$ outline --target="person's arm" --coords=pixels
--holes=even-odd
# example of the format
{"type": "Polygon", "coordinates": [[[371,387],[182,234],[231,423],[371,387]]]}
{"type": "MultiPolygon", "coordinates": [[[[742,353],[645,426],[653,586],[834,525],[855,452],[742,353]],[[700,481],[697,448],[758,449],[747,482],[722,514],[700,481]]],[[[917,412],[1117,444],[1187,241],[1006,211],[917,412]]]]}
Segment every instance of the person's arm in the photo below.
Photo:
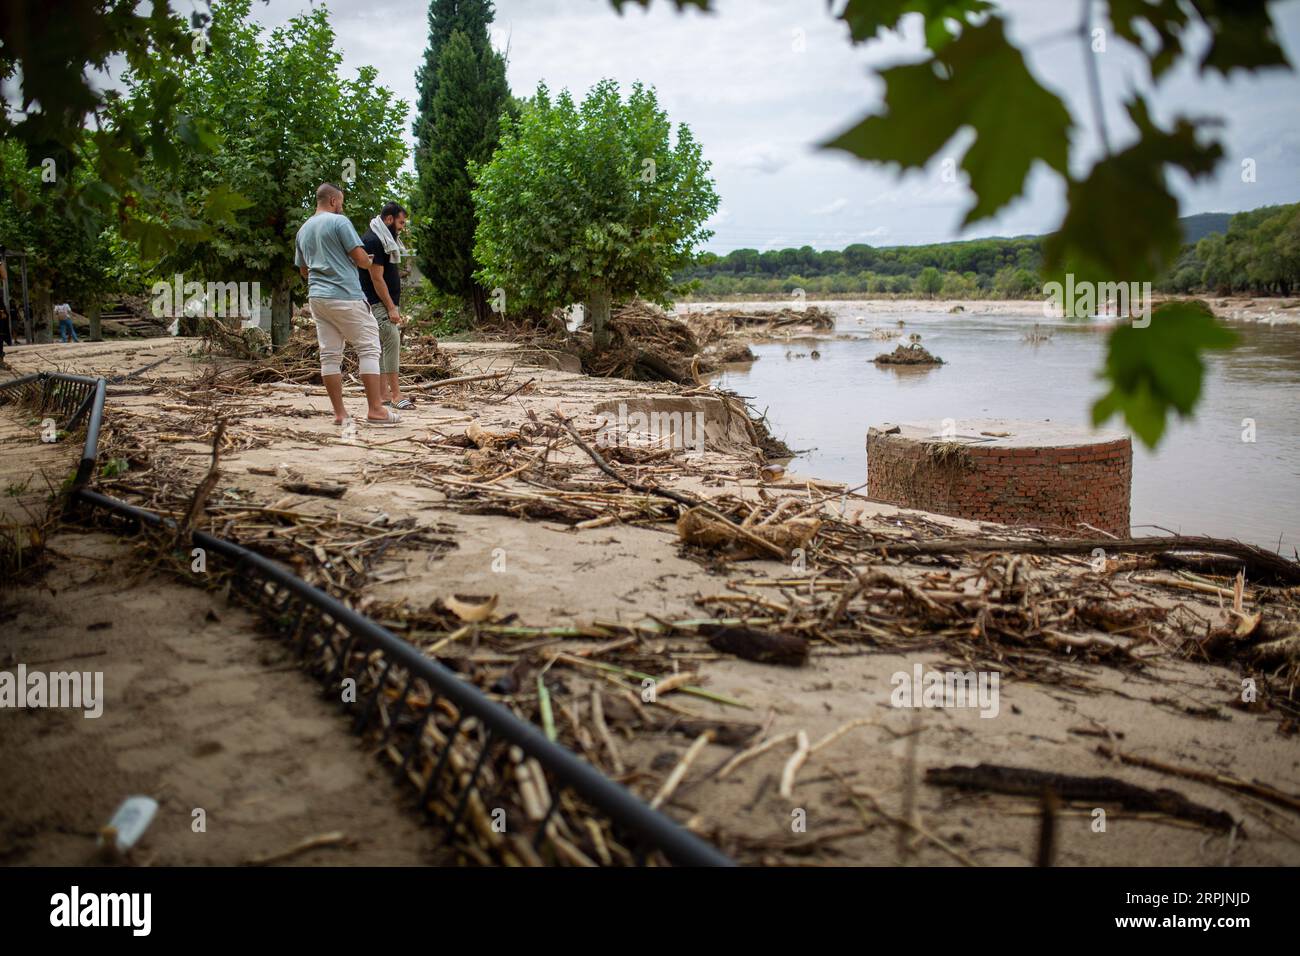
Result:
{"type": "Polygon", "coordinates": [[[348,219],[340,215],[335,221],[336,225],[336,234],[348,252],[349,257],[359,269],[369,269],[370,259],[357,232],[348,219]]]}
{"type": "Polygon", "coordinates": [[[294,261],[304,282],[309,282],[309,269],[307,265],[297,238],[299,237],[295,236],[294,243],[294,261]]]}
{"type": "Polygon", "coordinates": [[[392,301],[391,296],[384,277],[384,264],[369,263],[368,270],[372,284],[376,293],[385,307],[390,321],[400,326],[402,322],[399,309],[392,301]]]}

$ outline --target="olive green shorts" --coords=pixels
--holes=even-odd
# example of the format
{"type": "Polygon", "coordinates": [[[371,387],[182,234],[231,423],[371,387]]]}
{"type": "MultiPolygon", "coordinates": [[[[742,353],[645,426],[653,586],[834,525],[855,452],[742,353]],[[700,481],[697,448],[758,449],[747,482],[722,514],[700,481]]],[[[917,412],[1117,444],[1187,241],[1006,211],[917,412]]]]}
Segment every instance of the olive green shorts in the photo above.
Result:
{"type": "Polygon", "coordinates": [[[370,305],[371,312],[378,325],[381,348],[380,374],[394,374],[399,372],[401,343],[399,327],[389,321],[386,306],[381,302],[370,305]]]}

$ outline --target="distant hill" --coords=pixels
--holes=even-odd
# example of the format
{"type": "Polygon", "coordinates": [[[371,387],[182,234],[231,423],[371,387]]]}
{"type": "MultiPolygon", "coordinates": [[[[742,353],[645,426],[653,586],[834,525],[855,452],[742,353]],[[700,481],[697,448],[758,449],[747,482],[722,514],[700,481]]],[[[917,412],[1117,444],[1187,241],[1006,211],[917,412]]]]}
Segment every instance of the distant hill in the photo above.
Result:
{"type": "Polygon", "coordinates": [[[1215,233],[1223,234],[1227,232],[1228,225],[1233,213],[1204,213],[1185,217],[1179,219],[1185,245],[1195,243],[1206,236],[1215,233]]]}

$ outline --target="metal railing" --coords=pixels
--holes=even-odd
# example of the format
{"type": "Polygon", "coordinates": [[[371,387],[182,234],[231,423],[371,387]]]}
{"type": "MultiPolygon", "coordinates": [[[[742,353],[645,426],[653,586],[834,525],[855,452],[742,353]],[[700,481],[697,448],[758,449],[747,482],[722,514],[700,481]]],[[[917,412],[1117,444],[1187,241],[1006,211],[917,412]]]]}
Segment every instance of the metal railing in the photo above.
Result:
{"type": "Polygon", "coordinates": [[[37,373],[0,383],[0,404],[20,403],[30,408],[39,416],[54,417],[60,430],[71,432],[89,415],[82,456],[75,476],[74,487],[79,488],[93,476],[97,455],[97,447],[106,391],[105,379],[59,373],[37,373]]]}
{"type": "MultiPolygon", "coordinates": [[[[442,831],[441,845],[456,862],[617,865],[665,861],[680,865],[733,866],[726,856],[649,806],[526,721],[380,625],[263,556],[233,542],[196,530],[190,544],[220,558],[232,595],[259,612],[352,719],[352,728],[393,764],[395,776],[415,784],[421,809],[442,831]]],[[[16,401],[66,416],[66,431],[86,419],[88,431],[69,504],[86,515],[126,529],[172,533],[176,526],[172,520],[82,486],[93,476],[105,397],[105,380],[44,372],[0,384],[0,403],[16,401]]]]}

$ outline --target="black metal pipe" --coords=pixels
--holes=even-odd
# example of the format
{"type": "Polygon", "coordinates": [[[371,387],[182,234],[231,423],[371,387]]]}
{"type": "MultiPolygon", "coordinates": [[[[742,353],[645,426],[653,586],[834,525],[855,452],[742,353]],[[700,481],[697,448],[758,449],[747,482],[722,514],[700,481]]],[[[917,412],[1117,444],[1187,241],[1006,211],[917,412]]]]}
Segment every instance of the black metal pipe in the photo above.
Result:
{"type": "Polygon", "coordinates": [[[32,373],[0,383],[0,388],[7,391],[32,382],[40,380],[45,373],[32,373]]]}

